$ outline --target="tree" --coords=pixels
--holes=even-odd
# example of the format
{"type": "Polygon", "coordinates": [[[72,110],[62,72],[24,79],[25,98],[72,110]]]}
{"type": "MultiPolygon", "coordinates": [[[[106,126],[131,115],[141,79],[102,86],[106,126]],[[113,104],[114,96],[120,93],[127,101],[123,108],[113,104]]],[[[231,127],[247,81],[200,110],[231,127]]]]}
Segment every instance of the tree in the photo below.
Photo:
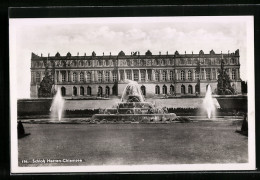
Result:
{"type": "Polygon", "coordinates": [[[217,93],[220,95],[229,95],[234,94],[235,91],[234,90],[231,86],[231,85],[230,81],[231,82],[230,78],[227,73],[225,68],[224,67],[224,61],[222,57],[221,63],[221,67],[218,71],[219,74],[218,75],[217,93]]]}

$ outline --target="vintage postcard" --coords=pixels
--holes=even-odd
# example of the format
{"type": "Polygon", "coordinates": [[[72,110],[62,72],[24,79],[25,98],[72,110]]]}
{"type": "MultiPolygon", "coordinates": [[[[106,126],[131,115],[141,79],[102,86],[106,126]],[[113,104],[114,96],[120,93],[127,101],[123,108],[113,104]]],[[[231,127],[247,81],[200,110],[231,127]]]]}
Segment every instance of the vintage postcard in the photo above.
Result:
{"type": "Polygon", "coordinates": [[[11,173],[87,172],[189,171],[224,170],[255,170],[255,164],[254,50],[254,35],[253,16],[232,16],[168,17],[77,18],[9,18],[10,63],[11,143],[11,173]]]}

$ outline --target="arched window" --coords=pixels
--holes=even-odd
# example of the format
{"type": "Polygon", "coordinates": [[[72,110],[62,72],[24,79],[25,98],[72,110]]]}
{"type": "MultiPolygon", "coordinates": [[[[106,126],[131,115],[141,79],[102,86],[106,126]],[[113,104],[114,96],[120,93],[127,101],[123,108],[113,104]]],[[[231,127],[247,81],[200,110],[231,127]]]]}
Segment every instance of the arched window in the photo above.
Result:
{"type": "Polygon", "coordinates": [[[76,96],[77,96],[77,88],[75,87],[73,87],[73,95],[76,96]]]}
{"type": "Polygon", "coordinates": [[[89,71],[87,74],[87,80],[86,78],[87,82],[91,82],[91,73],[89,71]]]}
{"type": "Polygon", "coordinates": [[[172,81],[174,79],[174,75],[173,71],[170,71],[170,80],[172,81]]]}
{"type": "Polygon", "coordinates": [[[106,87],[106,91],[105,94],[108,95],[110,95],[110,89],[107,85],[106,87]]]}
{"type": "Polygon", "coordinates": [[[196,94],[197,92],[199,95],[200,92],[200,88],[198,84],[196,84],[195,87],[196,94]]]}
{"type": "Polygon", "coordinates": [[[66,74],[66,72],[61,72],[62,78],[62,82],[65,82],[66,74]]]}
{"type": "Polygon", "coordinates": [[[174,86],[172,84],[170,87],[170,94],[174,94],[174,86]]]}
{"type": "Polygon", "coordinates": [[[181,74],[181,80],[185,80],[185,73],[182,69],[181,74]]]}
{"type": "Polygon", "coordinates": [[[155,65],[159,65],[159,60],[157,58],[155,61],[155,65]]]}
{"type": "Polygon", "coordinates": [[[82,72],[80,72],[80,82],[84,82],[84,73],[82,72]]]}
{"type": "Polygon", "coordinates": [[[98,88],[98,96],[102,96],[103,92],[103,89],[100,85],[98,88]]]}
{"type": "Polygon", "coordinates": [[[110,74],[111,73],[107,72],[105,74],[105,81],[108,82],[110,78],[110,74]]]}
{"type": "Polygon", "coordinates": [[[141,90],[144,97],[146,94],[146,88],[143,84],[141,87],[141,90]]]}
{"type": "Polygon", "coordinates": [[[91,87],[88,86],[87,89],[87,95],[90,96],[91,94],[91,87]]]}
{"type": "Polygon", "coordinates": [[[232,80],[235,80],[236,78],[236,70],[234,69],[232,69],[232,80]]]}
{"type": "Polygon", "coordinates": [[[36,73],[36,82],[40,82],[40,73],[36,73]]]}
{"type": "Polygon", "coordinates": [[[83,96],[84,94],[84,87],[80,87],[80,95],[83,96]]]}
{"type": "Polygon", "coordinates": [[[62,96],[66,96],[66,91],[65,87],[61,87],[61,94],[62,96]]]}
{"type": "Polygon", "coordinates": [[[160,94],[160,87],[157,85],[156,84],[155,90],[155,94],[158,94],[156,95],[160,94]]]}
{"type": "Polygon", "coordinates": [[[102,82],[102,72],[98,72],[98,81],[101,82],[102,82]]]}
{"type": "Polygon", "coordinates": [[[158,81],[159,81],[159,72],[157,70],[155,73],[155,80],[158,81]]]}
{"type": "Polygon", "coordinates": [[[193,94],[193,90],[192,85],[189,85],[188,88],[188,92],[189,94],[193,94]]]}
{"type": "Polygon", "coordinates": [[[161,65],[164,66],[166,64],[164,58],[161,62],[161,65]]]}
{"type": "Polygon", "coordinates": [[[162,89],[163,93],[163,94],[167,94],[167,86],[165,84],[162,89]]]}
{"type": "Polygon", "coordinates": [[[166,81],[167,72],[165,71],[163,71],[162,76],[162,80],[165,81],[166,81]]]}
{"type": "Polygon", "coordinates": [[[185,86],[183,84],[181,87],[181,93],[184,94],[185,94],[185,86]]]}
{"type": "Polygon", "coordinates": [[[188,74],[188,80],[192,80],[192,73],[189,69],[188,74]]]}
{"type": "Polygon", "coordinates": [[[76,72],[74,72],[73,75],[73,82],[76,82],[77,76],[76,72]]]}
{"type": "Polygon", "coordinates": [[[73,66],[76,67],[77,66],[77,62],[75,61],[73,61],[73,66]]]}

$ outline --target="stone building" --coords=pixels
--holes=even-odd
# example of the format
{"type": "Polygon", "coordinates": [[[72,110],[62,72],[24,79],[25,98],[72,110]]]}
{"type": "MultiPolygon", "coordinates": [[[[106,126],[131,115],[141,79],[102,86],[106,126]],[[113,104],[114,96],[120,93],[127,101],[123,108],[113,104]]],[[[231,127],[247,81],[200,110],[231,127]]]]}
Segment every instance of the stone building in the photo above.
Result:
{"type": "Polygon", "coordinates": [[[179,54],[177,50],[174,54],[160,54],[154,55],[148,50],[143,56],[138,52],[132,52],[131,55],[127,55],[122,51],[117,55],[104,55],[98,56],[94,51],[89,57],[85,54],[82,56],[72,56],[71,53],[67,53],[66,56],[62,56],[58,53],[54,56],[49,55],[46,57],[32,53],[31,60],[31,97],[38,97],[38,93],[39,85],[44,76],[46,70],[48,75],[51,75],[55,85],[55,89],[60,88],[63,96],[68,97],[104,96],[120,96],[126,84],[126,79],[137,81],[140,85],[144,95],[147,97],[166,96],[193,96],[199,94],[203,95],[206,93],[207,85],[211,85],[213,93],[216,92],[218,72],[222,58],[225,64],[225,68],[231,80],[231,84],[237,94],[241,93],[240,65],[239,58],[239,49],[232,53],[221,53],[217,54],[212,50],[206,55],[202,50],[197,54],[179,54]]]}

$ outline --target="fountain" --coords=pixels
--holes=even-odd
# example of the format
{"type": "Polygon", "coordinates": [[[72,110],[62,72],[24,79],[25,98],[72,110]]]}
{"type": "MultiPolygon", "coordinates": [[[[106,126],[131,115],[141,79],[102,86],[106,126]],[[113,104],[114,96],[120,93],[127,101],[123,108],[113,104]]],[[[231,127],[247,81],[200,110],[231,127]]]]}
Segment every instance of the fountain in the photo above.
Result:
{"type": "Polygon", "coordinates": [[[55,96],[54,97],[50,110],[51,112],[51,117],[54,118],[58,117],[59,122],[60,121],[62,117],[64,102],[64,100],[61,94],[61,92],[59,88],[58,89],[58,90],[55,96]]]}
{"type": "Polygon", "coordinates": [[[92,120],[96,121],[100,121],[102,120],[116,122],[120,121],[143,122],[151,122],[168,121],[172,121],[176,119],[178,117],[173,113],[168,113],[167,110],[162,111],[160,108],[156,108],[155,105],[150,102],[146,102],[139,85],[138,83],[134,81],[128,80],[128,83],[125,88],[122,94],[121,101],[121,102],[117,104],[115,108],[107,109],[100,109],[99,114],[96,114],[92,116],[92,120]]]}
{"type": "Polygon", "coordinates": [[[209,84],[207,90],[206,95],[203,101],[203,106],[207,113],[208,120],[209,119],[211,119],[213,114],[214,114],[215,110],[215,106],[213,101],[211,87],[209,84]]]}

